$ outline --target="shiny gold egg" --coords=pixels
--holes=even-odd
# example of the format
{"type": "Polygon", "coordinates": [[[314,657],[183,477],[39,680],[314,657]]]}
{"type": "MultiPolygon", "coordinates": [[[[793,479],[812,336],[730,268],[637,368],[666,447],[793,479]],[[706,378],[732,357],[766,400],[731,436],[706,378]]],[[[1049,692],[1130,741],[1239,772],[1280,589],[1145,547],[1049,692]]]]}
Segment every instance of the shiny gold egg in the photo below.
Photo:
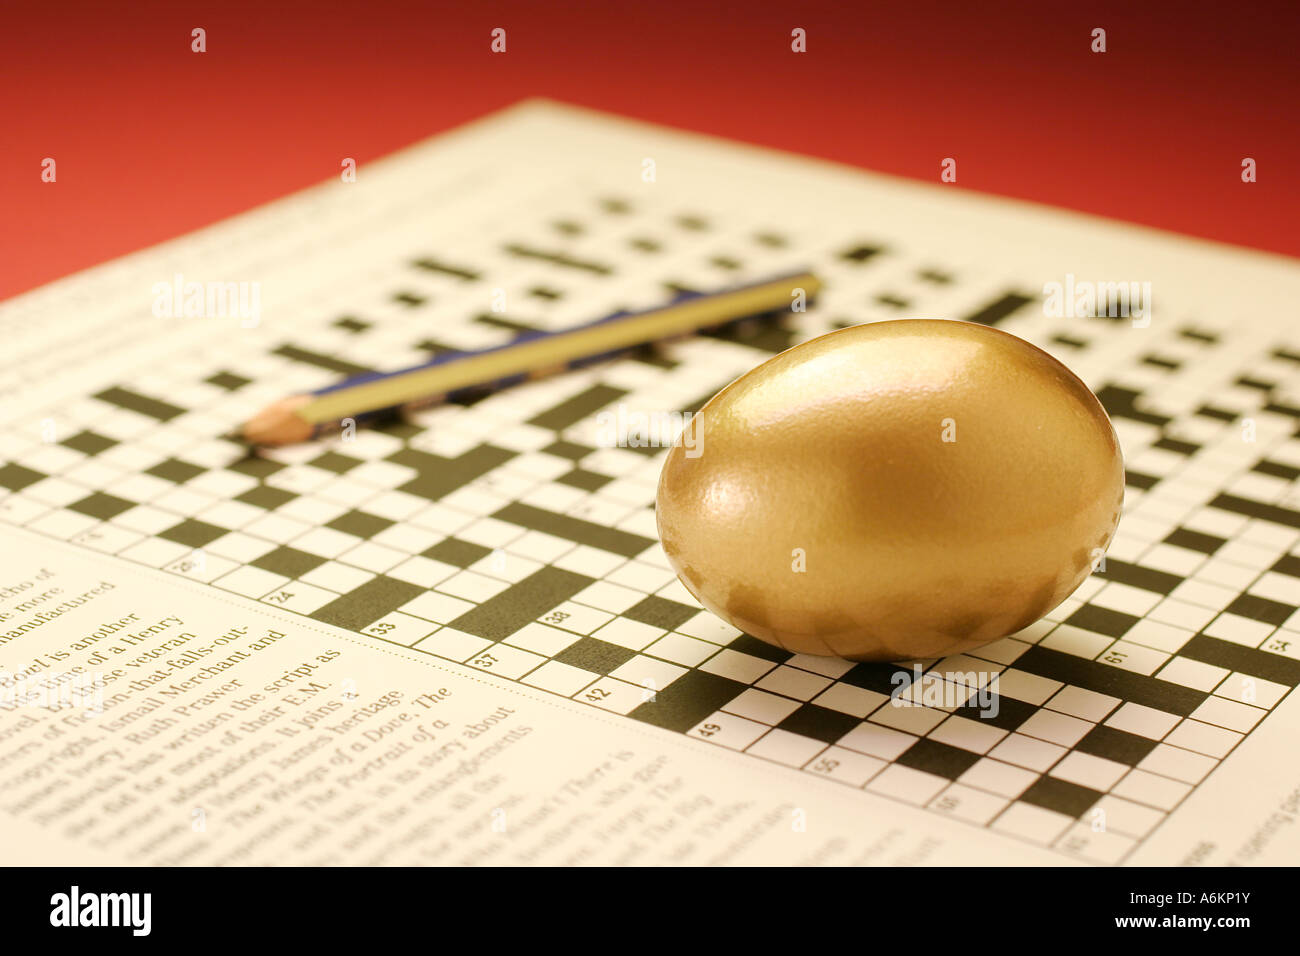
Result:
{"type": "Polygon", "coordinates": [[[1123,459],[1112,425],[1092,391],[1055,358],[1011,334],[973,323],[939,320],[901,320],[860,325],[818,337],[774,357],[730,384],[705,404],[666,458],[657,492],[657,521],[663,548],[682,582],[701,604],[737,628],[789,651],[864,660],[906,660],[939,657],[976,647],[1027,627],[1065,599],[1091,572],[1117,528],[1123,497],[1123,459]]]}

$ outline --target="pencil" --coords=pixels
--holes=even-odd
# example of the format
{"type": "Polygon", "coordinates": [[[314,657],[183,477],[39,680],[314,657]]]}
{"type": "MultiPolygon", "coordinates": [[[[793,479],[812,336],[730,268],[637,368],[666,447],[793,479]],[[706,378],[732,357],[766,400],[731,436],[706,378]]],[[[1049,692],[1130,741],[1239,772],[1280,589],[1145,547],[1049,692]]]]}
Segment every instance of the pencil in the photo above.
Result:
{"type": "Polygon", "coordinates": [[[636,312],[619,312],[561,332],[529,332],[504,345],[476,351],[445,353],[426,363],[395,371],[363,374],[310,393],[299,394],[273,403],[249,420],[237,434],[252,445],[275,446],[304,441],[338,429],[343,422],[366,420],[480,391],[500,388],[549,374],[605,360],[651,342],[666,340],[760,315],[790,310],[800,289],[809,302],[821,288],[821,281],[809,271],[802,271],[709,293],[685,292],[664,306],[636,312]]]}

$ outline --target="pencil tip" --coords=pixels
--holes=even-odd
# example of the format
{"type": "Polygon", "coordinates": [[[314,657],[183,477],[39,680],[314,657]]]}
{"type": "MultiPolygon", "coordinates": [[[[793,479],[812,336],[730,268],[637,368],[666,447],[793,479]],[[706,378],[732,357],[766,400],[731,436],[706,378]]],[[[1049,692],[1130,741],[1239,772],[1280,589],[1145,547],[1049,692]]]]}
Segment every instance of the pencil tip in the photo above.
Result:
{"type": "Polygon", "coordinates": [[[305,441],[313,435],[313,426],[296,413],[310,400],[309,396],[299,395],[275,402],[254,416],[239,431],[240,441],[251,446],[278,446],[305,441]]]}

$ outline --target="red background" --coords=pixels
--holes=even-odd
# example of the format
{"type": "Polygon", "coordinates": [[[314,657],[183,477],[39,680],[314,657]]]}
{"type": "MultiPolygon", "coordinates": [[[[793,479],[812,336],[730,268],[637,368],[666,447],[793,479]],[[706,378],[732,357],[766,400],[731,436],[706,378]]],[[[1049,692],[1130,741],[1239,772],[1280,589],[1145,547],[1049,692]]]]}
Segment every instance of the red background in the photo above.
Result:
{"type": "Polygon", "coordinates": [[[351,3],[147,2],[8,5],[0,20],[0,298],[185,232],[338,174],[341,157],[367,160],[530,95],[544,95],[661,122],[936,182],[943,156],[958,159],[958,187],[1014,196],[1300,256],[1299,4],[1258,7],[1187,2],[1160,5],[1015,3],[941,4],[928,0],[873,8],[854,2],[597,2],[351,3]],[[489,31],[507,29],[508,53],[489,53],[489,31]],[[790,29],[808,30],[808,53],[790,53],[790,29]],[[40,182],[40,163],[47,156],[57,159],[58,183],[40,182]],[[190,29],[207,29],[207,53],[190,52],[190,29]],[[1107,29],[1108,53],[1090,53],[1090,32],[1107,29]],[[1241,160],[1257,159],[1259,182],[1241,183],[1241,160]]]}

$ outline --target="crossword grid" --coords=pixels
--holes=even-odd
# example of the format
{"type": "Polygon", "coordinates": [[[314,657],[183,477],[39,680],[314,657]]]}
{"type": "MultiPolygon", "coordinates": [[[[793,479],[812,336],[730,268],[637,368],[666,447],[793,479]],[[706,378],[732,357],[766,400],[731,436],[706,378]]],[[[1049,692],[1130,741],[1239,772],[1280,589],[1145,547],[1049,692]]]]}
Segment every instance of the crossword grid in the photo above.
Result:
{"type": "Polygon", "coordinates": [[[1125,319],[1049,319],[1030,283],[985,275],[825,221],[790,227],[705,208],[678,208],[590,188],[534,198],[526,210],[450,248],[419,249],[368,279],[366,300],[293,326],[293,336],[256,348],[237,336],[122,376],[119,384],[42,414],[57,426],[56,441],[42,441],[38,421],[4,435],[0,514],[8,522],[409,648],[1098,862],[1122,861],[1300,680],[1300,439],[1300,345],[1206,331],[1190,320],[1136,333],[1125,319]],[[778,350],[855,321],[944,314],[1005,328],[1049,350],[1085,375],[1112,416],[1126,452],[1127,512],[1103,568],[1042,622],[971,653],[924,664],[932,676],[996,671],[997,717],[981,717],[976,701],[952,707],[890,705],[897,666],[786,654],[705,613],[675,578],[657,542],[652,505],[664,448],[599,448],[595,415],[620,403],[641,411],[696,410],[721,387],[778,350]],[[437,352],[502,344],[522,330],[553,329],[620,308],[648,307],[672,292],[751,280],[810,265],[827,285],[811,312],[646,350],[634,357],[437,409],[382,428],[253,456],[219,436],[271,400],[365,370],[418,361],[437,352]],[[1241,372],[1207,399],[1207,370],[1228,362],[1241,372]],[[618,278],[625,271],[656,277],[635,285],[618,278]],[[509,307],[491,310],[496,289],[509,307]]]}

